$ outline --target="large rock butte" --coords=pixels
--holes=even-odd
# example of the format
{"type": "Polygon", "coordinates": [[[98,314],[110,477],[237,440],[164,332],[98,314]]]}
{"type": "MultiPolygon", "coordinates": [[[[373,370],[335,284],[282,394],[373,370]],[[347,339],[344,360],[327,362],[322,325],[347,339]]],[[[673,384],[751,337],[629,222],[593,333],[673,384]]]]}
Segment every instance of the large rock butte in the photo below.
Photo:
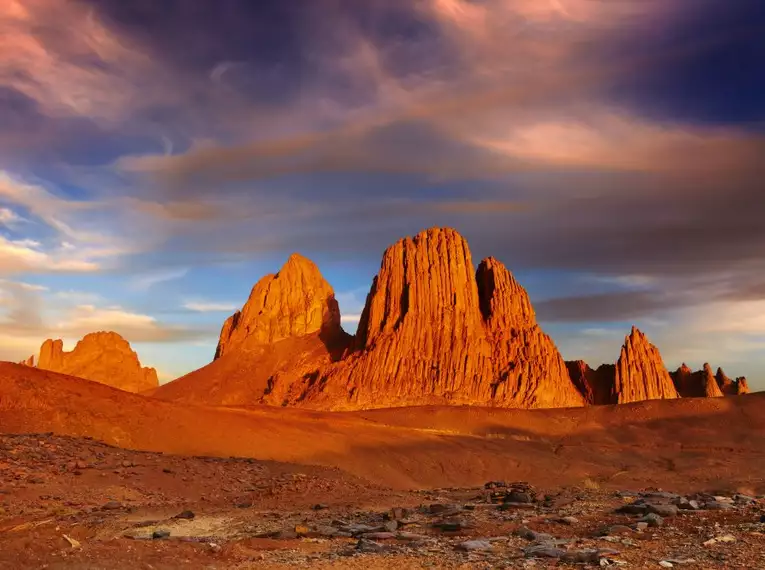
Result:
{"type": "Polygon", "coordinates": [[[541,331],[526,293],[502,264],[493,258],[484,259],[475,272],[467,242],[455,230],[435,228],[397,242],[385,251],[379,273],[375,278],[359,323],[352,354],[301,383],[293,383],[284,403],[333,410],[436,404],[452,404],[536,408],[583,406],[584,400],[570,380],[564,361],[550,338],[541,331]]]}
{"type": "MultiPolygon", "coordinates": [[[[132,350],[129,343],[116,332],[97,332],[86,335],[70,352],[63,351],[63,341],[48,339],[42,344],[37,364],[37,368],[83,378],[101,383],[130,392],[141,392],[158,387],[158,377],[155,369],[141,367],[137,354],[132,350]]],[[[28,363],[33,363],[33,358],[28,363]]]]}

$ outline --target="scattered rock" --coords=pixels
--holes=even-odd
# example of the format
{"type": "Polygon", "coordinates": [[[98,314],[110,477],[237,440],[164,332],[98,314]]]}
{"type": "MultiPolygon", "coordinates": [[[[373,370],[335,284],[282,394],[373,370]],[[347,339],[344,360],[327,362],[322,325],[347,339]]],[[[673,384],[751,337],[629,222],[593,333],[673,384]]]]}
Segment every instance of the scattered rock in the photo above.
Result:
{"type": "Polygon", "coordinates": [[[703,543],[704,546],[711,546],[718,543],[732,543],[737,541],[737,538],[732,535],[728,534],[726,535],[719,536],[708,540],[703,543]]]}
{"type": "Polygon", "coordinates": [[[362,538],[372,540],[387,540],[394,539],[397,537],[396,533],[390,532],[373,532],[369,533],[362,534],[362,538]]]}
{"type": "Polygon", "coordinates": [[[625,514],[642,515],[646,514],[648,511],[648,505],[641,503],[631,503],[622,506],[616,509],[617,513],[625,514]]]}
{"type": "Polygon", "coordinates": [[[678,507],[674,505],[668,504],[648,504],[647,507],[649,513],[653,513],[661,516],[662,517],[671,517],[677,515],[678,507]]]}
{"type": "Polygon", "coordinates": [[[663,518],[659,515],[655,513],[649,513],[637,522],[647,523],[651,527],[659,527],[663,526],[664,522],[663,518]]]}
{"type": "Polygon", "coordinates": [[[81,543],[75,539],[72,538],[65,534],[62,534],[63,538],[68,542],[73,549],[81,548],[81,543]]]}
{"type": "Polygon", "coordinates": [[[557,522],[559,522],[563,524],[571,526],[579,523],[580,521],[576,517],[570,516],[566,516],[557,519],[557,522]]]}
{"type": "Polygon", "coordinates": [[[670,562],[664,560],[659,562],[659,566],[660,566],[663,568],[672,568],[675,566],[670,562]]]}
{"type": "Polygon", "coordinates": [[[122,508],[123,506],[120,502],[114,501],[110,501],[106,503],[100,508],[103,510],[118,510],[122,508]]]}
{"type": "Polygon", "coordinates": [[[180,513],[172,517],[172,518],[177,519],[182,519],[191,520],[195,518],[195,513],[190,510],[185,510],[180,513]]]}
{"type": "Polygon", "coordinates": [[[514,532],[515,535],[530,541],[543,542],[548,542],[554,539],[552,535],[545,533],[541,533],[530,529],[526,527],[521,527],[514,532]]]}
{"type": "Polygon", "coordinates": [[[601,536],[610,536],[622,534],[632,534],[634,530],[630,527],[625,525],[620,525],[616,524],[606,528],[601,531],[601,536]]]}
{"type": "Polygon", "coordinates": [[[382,553],[387,551],[388,549],[384,546],[372,541],[367,539],[361,538],[358,542],[356,546],[356,550],[360,552],[369,553],[382,553]]]}
{"type": "Polygon", "coordinates": [[[538,545],[532,545],[524,549],[524,555],[528,558],[560,558],[567,552],[563,550],[547,544],[540,544],[538,545]]]}
{"type": "Polygon", "coordinates": [[[494,547],[489,540],[483,539],[477,539],[460,543],[455,547],[459,550],[466,551],[473,551],[490,552],[494,550],[494,547]]]}
{"type": "Polygon", "coordinates": [[[169,530],[163,529],[158,529],[154,531],[153,530],[152,537],[154,539],[162,539],[169,538],[171,534],[169,530]]]}

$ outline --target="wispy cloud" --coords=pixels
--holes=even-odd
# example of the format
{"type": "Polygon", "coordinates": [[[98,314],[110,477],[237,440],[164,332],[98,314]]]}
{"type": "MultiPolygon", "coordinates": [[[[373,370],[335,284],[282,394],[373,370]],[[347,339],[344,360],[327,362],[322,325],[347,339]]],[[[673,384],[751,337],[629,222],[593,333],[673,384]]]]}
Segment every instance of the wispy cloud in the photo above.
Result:
{"type": "Polygon", "coordinates": [[[183,307],[191,311],[203,313],[214,312],[232,312],[237,310],[237,306],[233,303],[229,303],[195,300],[197,301],[188,301],[183,304],[183,307]]]}
{"type": "Polygon", "coordinates": [[[133,276],[130,280],[129,285],[130,288],[137,291],[147,291],[159,284],[177,280],[185,277],[188,273],[190,269],[186,267],[180,268],[163,269],[133,276]]]}

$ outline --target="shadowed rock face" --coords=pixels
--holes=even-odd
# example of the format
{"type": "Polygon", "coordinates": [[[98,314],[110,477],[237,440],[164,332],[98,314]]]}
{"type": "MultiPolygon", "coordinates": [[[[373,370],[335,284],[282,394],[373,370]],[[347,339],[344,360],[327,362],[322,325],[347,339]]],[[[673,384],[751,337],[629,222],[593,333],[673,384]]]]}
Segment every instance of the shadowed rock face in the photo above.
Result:
{"type": "Polygon", "coordinates": [[[226,320],[222,329],[215,357],[219,358],[228,353],[258,346],[272,344],[284,339],[316,333],[324,333],[330,337],[343,334],[340,324],[340,311],[331,286],[326,282],[313,262],[298,254],[293,254],[277,274],[264,276],[254,287],[244,307],[226,320]]]}
{"type": "Polygon", "coordinates": [[[615,365],[611,364],[603,364],[596,369],[592,369],[587,363],[581,360],[566,362],[567,367],[572,381],[588,403],[592,405],[605,405],[612,404],[612,388],[614,383],[615,373],[615,365]]]}
{"type": "Polygon", "coordinates": [[[723,395],[741,395],[750,393],[747,381],[745,377],[740,377],[735,380],[730,379],[724,372],[719,366],[714,377],[723,395]]]}
{"type": "Polygon", "coordinates": [[[705,363],[702,370],[694,372],[684,363],[677,371],[670,374],[681,397],[716,397],[742,395],[749,393],[749,389],[746,378],[742,377],[733,380],[726,376],[722,369],[718,368],[714,374],[710,365],[705,363]]]}
{"type": "Polygon", "coordinates": [[[152,368],[142,368],[137,356],[125,339],[115,332],[98,332],[86,335],[71,352],[64,352],[62,340],[47,339],[41,347],[37,368],[79,377],[109,385],[113,387],[132,392],[140,392],[158,387],[157,372],[152,368]]]}
{"type": "Polygon", "coordinates": [[[360,320],[353,353],[294,388],[287,396],[285,403],[325,409],[358,409],[441,403],[485,405],[531,408],[581,406],[584,400],[572,383],[560,354],[551,340],[538,326],[526,293],[502,264],[491,258],[483,260],[475,273],[467,243],[455,230],[436,228],[398,242],[384,252],[379,274],[375,278],[360,320]]]}
{"type": "Polygon", "coordinates": [[[680,397],[656,347],[648,341],[647,337],[634,326],[631,332],[626,338],[616,365],[616,370],[614,384],[612,392],[612,400],[616,403],[625,403],[655,399],[670,399],[680,397]]]}

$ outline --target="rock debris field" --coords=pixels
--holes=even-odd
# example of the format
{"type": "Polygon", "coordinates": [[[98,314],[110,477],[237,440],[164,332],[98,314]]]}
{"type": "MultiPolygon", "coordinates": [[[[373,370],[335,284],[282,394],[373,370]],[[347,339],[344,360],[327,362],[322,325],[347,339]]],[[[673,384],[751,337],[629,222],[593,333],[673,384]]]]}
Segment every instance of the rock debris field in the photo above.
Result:
{"type": "Polygon", "coordinates": [[[489,482],[479,487],[399,491],[371,484],[335,469],[241,459],[190,457],[126,451],[89,440],[41,434],[0,436],[0,568],[100,569],[227,568],[541,568],[564,567],[651,568],[765,568],[765,499],[743,488],[701,489],[694,493],[677,494],[665,489],[599,489],[594,481],[580,486],[542,489],[529,482],[489,482]]]}

